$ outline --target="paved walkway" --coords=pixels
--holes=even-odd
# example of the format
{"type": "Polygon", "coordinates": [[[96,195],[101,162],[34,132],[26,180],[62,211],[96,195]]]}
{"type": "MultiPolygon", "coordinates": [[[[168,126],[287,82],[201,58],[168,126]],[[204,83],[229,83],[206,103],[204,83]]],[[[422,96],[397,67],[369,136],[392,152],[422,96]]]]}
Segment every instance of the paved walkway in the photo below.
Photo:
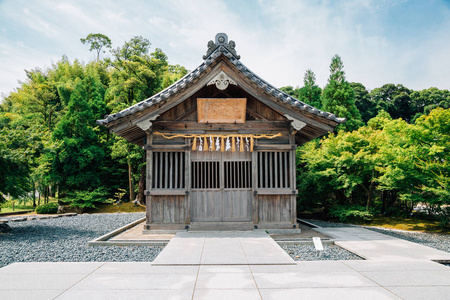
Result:
{"type": "Polygon", "coordinates": [[[292,258],[283,250],[278,245],[267,233],[260,231],[239,231],[235,232],[221,231],[213,232],[179,232],[171,239],[169,243],[154,261],[154,265],[237,265],[260,264],[295,264],[292,258]]]}
{"type": "Polygon", "coordinates": [[[389,260],[396,261],[416,259],[446,261],[450,261],[450,253],[445,252],[415,243],[400,239],[362,228],[353,227],[347,228],[319,228],[314,229],[335,239],[335,244],[340,246],[353,252],[364,258],[374,260],[389,260]]]}
{"type": "MultiPolygon", "coordinates": [[[[191,239],[191,250],[178,248],[179,252],[172,252],[172,265],[168,266],[157,265],[158,260],[164,262],[164,256],[151,263],[16,263],[0,269],[0,299],[186,299],[365,299],[450,299],[450,268],[429,260],[450,256],[450,254],[363,229],[355,228],[329,228],[320,230],[336,237],[342,245],[350,249],[354,248],[368,259],[364,261],[330,261],[300,262],[289,265],[252,264],[248,261],[240,265],[205,265],[207,256],[203,257],[208,251],[216,257],[238,255],[241,250],[248,258],[248,253],[243,246],[239,249],[235,240],[244,240],[236,233],[206,237],[206,233],[197,234],[195,238],[181,235],[174,240],[191,239]],[[203,243],[203,252],[192,261],[193,265],[173,265],[178,256],[188,259],[182,252],[200,253],[198,243],[203,243]],[[217,244],[208,245],[210,240],[217,239],[217,244]],[[402,255],[400,249],[404,250],[402,255]]],[[[251,237],[262,240],[267,237],[251,237]]],[[[267,251],[266,247],[259,252],[267,251]]]]}

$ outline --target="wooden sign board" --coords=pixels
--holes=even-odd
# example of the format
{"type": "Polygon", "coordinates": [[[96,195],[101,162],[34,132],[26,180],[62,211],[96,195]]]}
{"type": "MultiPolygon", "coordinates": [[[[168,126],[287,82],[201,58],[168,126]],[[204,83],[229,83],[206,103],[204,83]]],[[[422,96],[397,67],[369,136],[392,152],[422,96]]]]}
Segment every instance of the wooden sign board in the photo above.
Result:
{"type": "Polygon", "coordinates": [[[197,103],[198,123],[245,123],[246,109],[246,98],[197,98],[197,103]]]}

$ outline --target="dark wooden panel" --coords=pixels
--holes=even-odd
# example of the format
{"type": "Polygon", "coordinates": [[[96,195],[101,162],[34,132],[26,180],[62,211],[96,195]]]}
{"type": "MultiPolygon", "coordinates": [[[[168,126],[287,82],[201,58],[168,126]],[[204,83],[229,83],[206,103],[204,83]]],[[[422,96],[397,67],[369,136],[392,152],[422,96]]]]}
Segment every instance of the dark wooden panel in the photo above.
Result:
{"type": "Polygon", "coordinates": [[[157,223],[184,223],[185,216],[184,215],[184,206],[185,196],[165,195],[163,196],[152,196],[151,207],[151,214],[152,222],[157,223]]]}
{"type": "Polygon", "coordinates": [[[259,222],[264,223],[285,223],[291,221],[291,195],[258,195],[258,202],[259,210],[258,212],[259,222]]]}

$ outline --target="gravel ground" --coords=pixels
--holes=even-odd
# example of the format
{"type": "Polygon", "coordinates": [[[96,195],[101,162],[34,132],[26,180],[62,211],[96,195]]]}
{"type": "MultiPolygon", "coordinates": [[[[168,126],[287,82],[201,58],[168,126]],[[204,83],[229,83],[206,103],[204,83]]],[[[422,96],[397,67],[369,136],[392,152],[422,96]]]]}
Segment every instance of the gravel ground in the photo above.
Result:
{"type": "Polygon", "coordinates": [[[450,235],[448,234],[423,233],[419,232],[414,232],[395,230],[385,229],[363,226],[349,224],[335,223],[309,219],[306,221],[324,228],[328,227],[363,227],[367,229],[398,238],[406,240],[434,248],[443,251],[450,253],[450,235]]]}
{"type": "Polygon", "coordinates": [[[362,260],[362,258],[355,254],[340,247],[336,245],[324,245],[324,250],[322,254],[318,255],[315,249],[314,245],[290,245],[281,247],[296,261],[307,261],[330,260],[362,260]]]}
{"type": "Polygon", "coordinates": [[[70,262],[111,261],[125,262],[130,261],[152,261],[163,249],[159,247],[141,246],[87,246],[87,242],[145,216],[145,213],[121,213],[119,214],[87,214],[53,219],[33,220],[18,222],[9,222],[8,224],[13,230],[8,233],[0,234],[0,267],[16,262],[70,262]]]}

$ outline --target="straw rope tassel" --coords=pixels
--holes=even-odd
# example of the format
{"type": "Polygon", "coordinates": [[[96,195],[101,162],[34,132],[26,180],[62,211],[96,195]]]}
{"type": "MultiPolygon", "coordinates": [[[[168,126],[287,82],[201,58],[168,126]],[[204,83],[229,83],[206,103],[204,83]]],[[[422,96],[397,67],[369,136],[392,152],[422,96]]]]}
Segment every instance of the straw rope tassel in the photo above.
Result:
{"type": "Polygon", "coordinates": [[[250,137],[250,152],[253,152],[254,144],[254,138],[252,137],[250,137]]]}
{"type": "Polygon", "coordinates": [[[204,140],[204,151],[208,151],[209,149],[207,141],[207,137],[205,135],[204,140]]]}
{"type": "Polygon", "coordinates": [[[221,140],[221,152],[224,152],[225,150],[225,145],[224,138],[222,135],[221,140]]]}
{"type": "Polygon", "coordinates": [[[235,137],[233,136],[232,135],[231,148],[232,146],[231,151],[234,152],[236,151],[235,147],[236,149],[235,145],[236,141],[235,142],[235,137]]]}
{"type": "Polygon", "coordinates": [[[239,151],[242,152],[244,151],[244,142],[242,136],[240,139],[240,147],[239,151]]]}
{"type": "Polygon", "coordinates": [[[197,148],[197,138],[194,137],[193,142],[192,149],[194,152],[197,148]]]}

